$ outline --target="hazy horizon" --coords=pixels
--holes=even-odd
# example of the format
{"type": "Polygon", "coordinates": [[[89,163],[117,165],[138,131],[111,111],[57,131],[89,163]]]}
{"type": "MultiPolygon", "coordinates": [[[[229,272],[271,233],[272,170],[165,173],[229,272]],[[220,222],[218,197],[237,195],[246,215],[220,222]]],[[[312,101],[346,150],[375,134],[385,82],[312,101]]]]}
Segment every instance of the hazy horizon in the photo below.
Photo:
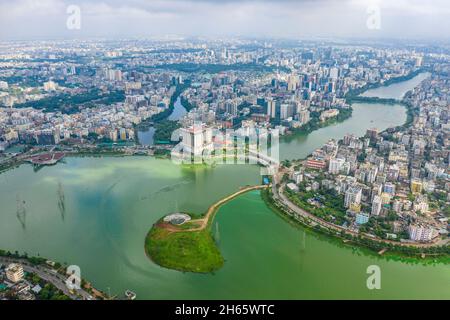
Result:
{"type": "Polygon", "coordinates": [[[450,35],[450,2],[442,0],[431,0],[427,1],[409,0],[390,1],[386,0],[247,0],[240,1],[236,0],[106,0],[102,1],[86,0],[22,0],[14,1],[0,0],[0,40],[65,39],[151,37],[167,35],[178,35],[186,37],[240,37],[296,39],[309,38],[344,39],[420,39],[447,40],[450,35]],[[80,11],[80,28],[69,29],[66,21],[72,16],[71,5],[75,5],[80,11]]]}

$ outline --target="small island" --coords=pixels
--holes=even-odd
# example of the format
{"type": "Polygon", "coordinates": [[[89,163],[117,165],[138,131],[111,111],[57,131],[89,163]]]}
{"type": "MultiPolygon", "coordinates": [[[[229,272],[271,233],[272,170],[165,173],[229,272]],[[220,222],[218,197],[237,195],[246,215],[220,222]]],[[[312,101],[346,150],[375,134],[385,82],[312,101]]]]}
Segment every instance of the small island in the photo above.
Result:
{"type": "Polygon", "coordinates": [[[191,219],[195,216],[184,213],[173,213],[161,219],[154,225],[147,235],[145,242],[145,250],[148,257],[155,263],[163,267],[185,272],[206,273],[214,272],[222,267],[224,263],[224,259],[221,254],[212,235],[211,228],[212,222],[216,213],[221,206],[227,202],[244,193],[254,190],[262,189],[268,187],[263,185],[245,187],[210,206],[205,215],[197,219],[191,219]]]}

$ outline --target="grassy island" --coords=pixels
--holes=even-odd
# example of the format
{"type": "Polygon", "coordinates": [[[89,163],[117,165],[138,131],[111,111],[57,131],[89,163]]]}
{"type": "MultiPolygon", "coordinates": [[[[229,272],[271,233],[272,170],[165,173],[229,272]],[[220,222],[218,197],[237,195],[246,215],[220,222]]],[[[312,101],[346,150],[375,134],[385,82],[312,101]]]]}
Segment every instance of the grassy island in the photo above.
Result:
{"type": "Polygon", "coordinates": [[[161,219],[154,225],[147,235],[145,242],[145,250],[148,257],[157,264],[163,267],[180,271],[200,273],[209,273],[220,269],[224,263],[224,259],[221,254],[212,235],[211,228],[212,222],[217,211],[222,205],[240,195],[249,191],[266,188],[266,186],[257,185],[259,186],[249,186],[242,188],[238,191],[218,201],[209,208],[205,215],[197,219],[196,215],[189,215],[195,219],[180,225],[174,225],[161,219]]]}
{"type": "MultiPolygon", "coordinates": [[[[222,267],[224,260],[212,236],[210,230],[193,231],[173,231],[166,228],[160,224],[156,224],[150,231],[147,236],[145,246],[147,255],[156,263],[161,266],[171,269],[188,272],[205,273],[212,272],[222,267]]],[[[180,230],[184,226],[179,226],[180,230]]]]}

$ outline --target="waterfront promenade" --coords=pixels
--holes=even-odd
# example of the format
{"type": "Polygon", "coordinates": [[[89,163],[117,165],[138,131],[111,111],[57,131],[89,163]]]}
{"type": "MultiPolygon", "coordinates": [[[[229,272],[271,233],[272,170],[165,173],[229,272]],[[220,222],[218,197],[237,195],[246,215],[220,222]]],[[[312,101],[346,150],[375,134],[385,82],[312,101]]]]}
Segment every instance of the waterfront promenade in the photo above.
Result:
{"type": "Polygon", "coordinates": [[[294,217],[299,222],[298,216],[303,218],[310,222],[309,224],[312,226],[318,225],[332,231],[339,233],[343,232],[350,235],[367,239],[381,243],[402,246],[406,247],[427,248],[444,245],[448,244],[449,240],[441,240],[434,242],[426,243],[410,242],[404,243],[396,241],[377,238],[364,233],[359,233],[329,222],[322,219],[297,206],[284,194],[285,184],[282,183],[280,178],[286,171],[280,171],[274,175],[274,180],[272,186],[273,199],[285,208],[283,211],[287,214],[294,217]]]}

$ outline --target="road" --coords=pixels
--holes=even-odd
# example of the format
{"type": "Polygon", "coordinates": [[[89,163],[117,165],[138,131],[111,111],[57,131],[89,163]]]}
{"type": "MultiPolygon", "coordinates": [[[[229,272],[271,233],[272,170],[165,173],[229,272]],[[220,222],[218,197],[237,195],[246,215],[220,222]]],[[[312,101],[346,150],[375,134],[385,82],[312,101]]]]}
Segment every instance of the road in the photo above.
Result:
{"type": "Polygon", "coordinates": [[[25,272],[33,273],[37,275],[44,280],[53,284],[57,288],[72,299],[77,300],[81,298],[85,300],[92,300],[92,296],[86,291],[81,289],[77,290],[74,290],[76,294],[70,292],[65,283],[66,279],[62,274],[56,273],[51,269],[41,265],[37,266],[32,265],[27,261],[23,259],[10,258],[4,257],[0,257],[0,264],[7,265],[13,263],[17,263],[21,264],[25,272]]]}
{"type": "Polygon", "coordinates": [[[297,215],[307,219],[323,227],[339,232],[343,231],[347,234],[360,237],[387,244],[391,244],[401,246],[417,247],[424,248],[442,245],[445,245],[449,241],[442,241],[427,243],[404,243],[395,241],[376,238],[373,237],[364,233],[355,232],[343,227],[334,224],[319,218],[312,214],[304,210],[293,203],[288,199],[284,193],[285,184],[281,182],[281,177],[288,171],[284,170],[279,170],[273,177],[272,191],[274,199],[286,207],[297,215]],[[277,185],[281,185],[278,190],[277,185]]]}

